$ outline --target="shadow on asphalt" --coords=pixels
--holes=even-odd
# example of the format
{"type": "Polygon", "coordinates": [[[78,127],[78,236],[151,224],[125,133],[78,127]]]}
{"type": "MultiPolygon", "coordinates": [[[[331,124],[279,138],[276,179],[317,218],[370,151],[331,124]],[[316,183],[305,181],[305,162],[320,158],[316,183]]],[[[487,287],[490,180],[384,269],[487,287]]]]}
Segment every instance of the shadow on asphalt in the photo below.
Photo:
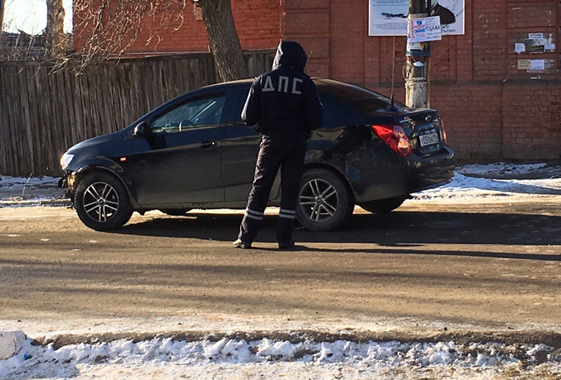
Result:
{"type": "MultiPolygon", "coordinates": [[[[307,243],[370,243],[384,247],[404,248],[430,244],[483,244],[506,245],[561,245],[561,216],[526,214],[439,212],[421,212],[400,211],[385,215],[363,214],[354,214],[345,228],[329,232],[315,232],[300,228],[295,231],[294,238],[301,245],[307,243]]],[[[170,217],[152,218],[131,223],[112,233],[119,234],[176,238],[188,238],[229,242],[235,240],[242,215],[198,213],[189,213],[184,217],[170,217]]],[[[277,216],[266,216],[262,228],[255,242],[275,243],[277,216]]]]}

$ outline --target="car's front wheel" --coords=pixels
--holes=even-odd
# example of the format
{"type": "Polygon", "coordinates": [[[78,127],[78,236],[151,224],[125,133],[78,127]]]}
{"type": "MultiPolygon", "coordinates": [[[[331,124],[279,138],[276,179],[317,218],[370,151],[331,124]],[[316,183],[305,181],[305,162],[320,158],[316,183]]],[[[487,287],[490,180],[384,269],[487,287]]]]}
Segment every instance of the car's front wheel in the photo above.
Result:
{"type": "Polygon", "coordinates": [[[299,195],[299,200],[297,208],[297,219],[302,226],[310,230],[317,231],[329,231],[342,226],[348,219],[352,213],[354,206],[351,191],[339,176],[333,172],[329,170],[321,168],[315,168],[305,172],[302,178],[299,195]]]}
{"type": "Polygon", "coordinates": [[[75,206],[80,220],[87,226],[95,230],[103,231],[116,229],[122,227],[130,219],[132,212],[128,194],[123,184],[114,176],[108,173],[98,172],[94,172],[84,177],[79,183],[76,190],[75,201],[75,206]]]}

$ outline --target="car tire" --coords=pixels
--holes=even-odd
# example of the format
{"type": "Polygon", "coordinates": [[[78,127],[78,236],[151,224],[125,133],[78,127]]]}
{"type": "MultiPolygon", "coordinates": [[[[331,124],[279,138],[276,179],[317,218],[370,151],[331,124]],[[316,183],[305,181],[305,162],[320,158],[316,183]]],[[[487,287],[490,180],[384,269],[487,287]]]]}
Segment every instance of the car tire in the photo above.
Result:
{"type": "Polygon", "coordinates": [[[351,191],[345,182],[335,173],[329,170],[321,168],[315,168],[305,172],[302,177],[299,194],[299,199],[297,207],[297,220],[304,227],[313,231],[329,231],[343,226],[352,214],[354,207],[351,191]]]}
{"type": "Polygon", "coordinates": [[[121,227],[128,222],[132,214],[132,210],[128,194],[126,189],[119,179],[109,173],[95,172],[84,177],[78,184],[75,199],[75,207],[80,220],[87,226],[95,230],[104,231],[116,229],[121,227]]]}
{"type": "Polygon", "coordinates": [[[383,214],[387,214],[401,206],[408,197],[394,197],[390,198],[362,203],[358,205],[363,208],[363,209],[372,213],[383,214]]]}

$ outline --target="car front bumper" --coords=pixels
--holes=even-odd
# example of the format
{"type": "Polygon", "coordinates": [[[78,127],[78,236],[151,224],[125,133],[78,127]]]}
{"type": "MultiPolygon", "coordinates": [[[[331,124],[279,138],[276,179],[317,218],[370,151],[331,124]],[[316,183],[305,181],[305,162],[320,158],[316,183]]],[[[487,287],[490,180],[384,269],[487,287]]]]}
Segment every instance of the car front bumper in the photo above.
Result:
{"type": "Polygon", "coordinates": [[[66,197],[71,199],[73,202],[74,198],[76,178],[75,172],[69,170],[65,170],[63,175],[59,181],[58,184],[59,187],[64,189],[65,188],[67,189],[65,195],[66,197]]]}

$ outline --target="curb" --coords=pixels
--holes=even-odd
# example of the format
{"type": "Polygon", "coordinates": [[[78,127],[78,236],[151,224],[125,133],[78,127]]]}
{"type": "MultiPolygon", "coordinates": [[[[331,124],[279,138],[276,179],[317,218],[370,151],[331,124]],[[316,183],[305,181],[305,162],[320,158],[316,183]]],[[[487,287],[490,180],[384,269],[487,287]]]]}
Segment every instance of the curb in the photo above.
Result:
{"type": "Polygon", "coordinates": [[[323,342],[334,342],[338,340],[344,340],[359,343],[371,341],[382,342],[398,341],[402,343],[434,343],[452,341],[461,344],[479,343],[483,344],[491,342],[508,345],[521,344],[544,344],[561,351],[561,332],[553,331],[498,331],[476,332],[462,331],[454,332],[445,330],[420,333],[392,331],[382,332],[359,332],[349,333],[345,332],[335,333],[312,330],[272,331],[249,331],[227,332],[205,331],[178,331],[143,333],[129,333],[65,334],[49,337],[41,337],[34,339],[34,345],[52,346],[54,350],[69,345],[108,343],[119,340],[129,340],[135,343],[156,339],[171,339],[175,341],[185,341],[190,342],[206,340],[216,342],[222,339],[230,339],[251,341],[266,339],[287,341],[294,343],[309,341],[318,343],[323,342]]]}
{"type": "Polygon", "coordinates": [[[65,207],[69,208],[72,206],[72,202],[68,199],[43,199],[41,200],[0,200],[0,208],[19,207],[65,207]]]}

